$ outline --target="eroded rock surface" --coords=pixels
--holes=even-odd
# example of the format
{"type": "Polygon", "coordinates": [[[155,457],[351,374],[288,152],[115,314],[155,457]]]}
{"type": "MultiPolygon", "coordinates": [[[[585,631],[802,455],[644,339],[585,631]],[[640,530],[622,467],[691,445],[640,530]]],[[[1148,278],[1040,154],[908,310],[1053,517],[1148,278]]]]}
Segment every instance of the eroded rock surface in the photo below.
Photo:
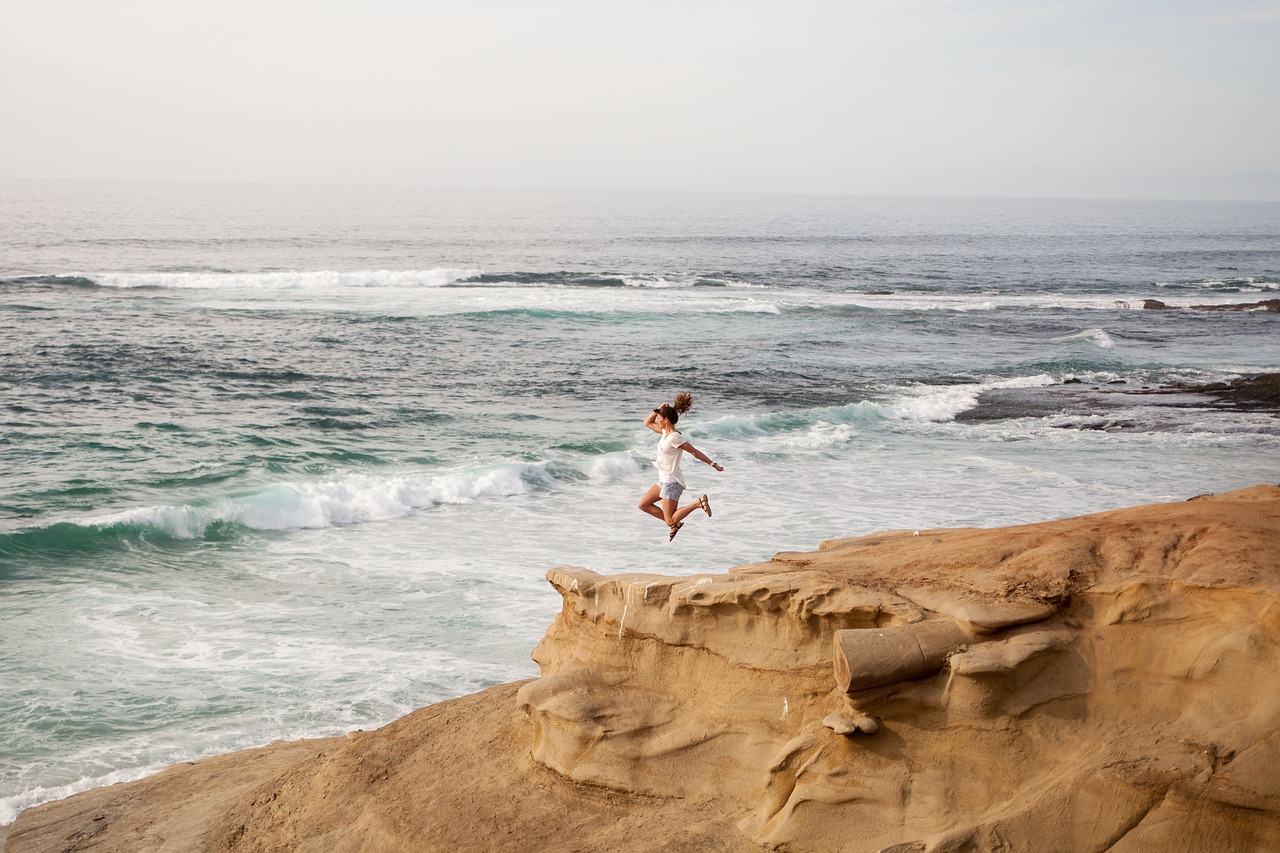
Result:
{"type": "Polygon", "coordinates": [[[573,781],[653,796],[720,799],[745,835],[764,846],[800,850],[978,850],[1165,850],[1190,837],[1217,838],[1225,849],[1261,849],[1280,842],[1280,768],[1263,770],[1280,741],[1280,693],[1266,674],[1280,662],[1280,488],[1262,487],[1228,495],[1001,530],[909,531],[827,542],[814,554],[779,554],[769,563],[703,577],[602,576],[582,569],[554,571],[549,578],[565,597],[565,608],[534,654],[544,673],[518,695],[534,724],[533,758],[573,781]],[[1233,767],[1245,754],[1251,757],[1244,779],[1233,767]]]}
{"type": "Polygon", "coordinates": [[[1160,851],[1176,849],[1280,850],[1280,625],[1280,487],[1261,486],[1228,494],[999,530],[899,531],[824,543],[815,553],[782,553],[765,563],[697,576],[607,575],[569,567],[548,573],[565,606],[534,653],[542,677],[424,709],[380,730],[327,741],[280,745],[177,767],[140,782],[100,789],[25,812],[9,831],[5,853],[62,850],[523,850],[1160,851]]]}

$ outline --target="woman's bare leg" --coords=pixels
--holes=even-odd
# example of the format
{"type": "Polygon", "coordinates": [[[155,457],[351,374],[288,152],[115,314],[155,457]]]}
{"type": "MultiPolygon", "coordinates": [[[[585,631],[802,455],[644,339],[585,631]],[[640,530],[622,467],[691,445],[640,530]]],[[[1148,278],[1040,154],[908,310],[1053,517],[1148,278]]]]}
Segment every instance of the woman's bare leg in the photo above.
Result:
{"type": "Polygon", "coordinates": [[[682,507],[678,507],[678,502],[674,500],[662,499],[662,505],[663,517],[669,526],[673,526],[682,523],[685,518],[694,511],[703,509],[699,499],[682,507]]]}
{"type": "Polygon", "coordinates": [[[638,505],[640,510],[666,523],[666,517],[664,511],[657,504],[660,494],[660,486],[655,484],[644,495],[638,505]]]}

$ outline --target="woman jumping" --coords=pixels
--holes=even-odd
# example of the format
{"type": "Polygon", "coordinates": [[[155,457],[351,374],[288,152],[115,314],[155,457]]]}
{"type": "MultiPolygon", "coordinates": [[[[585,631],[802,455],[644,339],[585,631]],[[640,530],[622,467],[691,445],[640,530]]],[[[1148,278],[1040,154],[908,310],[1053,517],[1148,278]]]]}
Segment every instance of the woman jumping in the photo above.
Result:
{"type": "Polygon", "coordinates": [[[669,540],[673,539],[682,527],[684,519],[695,510],[702,509],[709,518],[712,514],[708,496],[704,494],[696,501],[680,507],[678,503],[685,486],[680,464],[684,451],[719,471],[724,468],[693,447],[675,427],[680,415],[688,411],[694,402],[691,394],[682,391],[671,404],[666,403],[655,409],[644,421],[645,426],[661,435],[658,445],[658,454],[654,464],[658,470],[658,482],[645,493],[638,506],[640,510],[666,523],[669,528],[669,540]],[[661,498],[661,509],[657,504],[661,498]]]}

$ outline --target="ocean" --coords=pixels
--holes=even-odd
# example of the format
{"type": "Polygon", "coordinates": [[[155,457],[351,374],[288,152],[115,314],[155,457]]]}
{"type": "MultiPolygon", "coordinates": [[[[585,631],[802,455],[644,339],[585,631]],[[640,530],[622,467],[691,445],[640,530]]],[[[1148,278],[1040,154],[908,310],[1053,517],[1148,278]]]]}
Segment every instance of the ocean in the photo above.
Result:
{"type": "Polygon", "coordinates": [[[270,742],[375,728],[418,707],[538,673],[529,655],[560,607],[543,574],[562,564],[603,572],[713,573],[834,538],[882,530],[1021,524],[1280,481],[1280,420],[1271,412],[1208,405],[1204,396],[1155,392],[1280,370],[1280,314],[1143,309],[1148,298],[1174,305],[1251,303],[1280,296],[1280,204],[685,194],[2,181],[0,197],[0,827],[29,806],[201,757],[270,742]],[[715,516],[693,515],[676,540],[635,506],[654,478],[647,413],[687,389],[697,402],[679,424],[692,443],[726,467],[720,474],[686,457],[691,496],[708,492],[715,516]]]}

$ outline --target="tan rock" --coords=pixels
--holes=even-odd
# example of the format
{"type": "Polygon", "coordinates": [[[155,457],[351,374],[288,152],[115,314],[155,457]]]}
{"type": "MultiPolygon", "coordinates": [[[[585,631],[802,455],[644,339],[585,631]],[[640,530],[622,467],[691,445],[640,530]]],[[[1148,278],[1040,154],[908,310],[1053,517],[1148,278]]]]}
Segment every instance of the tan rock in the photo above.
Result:
{"type": "Polygon", "coordinates": [[[897,589],[899,594],[923,608],[963,623],[973,632],[995,632],[1015,626],[1044,620],[1056,613],[1058,608],[1054,603],[1014,597],[993,600],[940,587],[913,586],[897,589]]]}
{"type": "Polygon", "coordinates": [[[998,530],[899,531],[824,543],[814,554],[789,553],[724,574],[677,578],[558,569],[549,576],[565,606],[534,653],[542,677],[429,707],[376,731],[332,740],[277,745],[174,768],[139,782],[103,788],[29,810],[10,828],[4,853],[76,850],[448,850],[1127,851],[1280,849],[1280,587],[1280,487],[1260,486],[1228,494],[998,530]],[[831,679],[837,637],[882,635],[911,640],[926,669],[877,664],[889,674],[849,694],[831,679]]]}
{"type": "Polygon", "coordinates": [[[833,651],[836,682],[842,691],[850,692],[888,685],[932,675],[940,670],[949,656],[973,640],[967,631],[951,620],[937,619],[889,628],[872,628],[836,631],[833,651]]]}

